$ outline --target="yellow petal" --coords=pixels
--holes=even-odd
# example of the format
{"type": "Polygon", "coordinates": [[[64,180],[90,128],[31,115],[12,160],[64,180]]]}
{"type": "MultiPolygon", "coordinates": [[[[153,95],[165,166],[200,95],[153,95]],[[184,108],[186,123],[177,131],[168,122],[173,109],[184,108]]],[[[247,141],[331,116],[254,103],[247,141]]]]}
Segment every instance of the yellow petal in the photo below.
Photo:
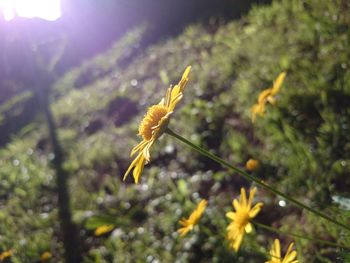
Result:
{"type": "Polygon", "coordinates": [[[186,218],[182,218],[179,222],[182,226],[187,226],[188,224],[188,220],[186,218]]]}
{"type": "Polygon", "coordinates": [[[273,251],[274,249],[274,256],[278,258],[281,258],[281,254],[280,241],[277,239],[275,239],[273,249],[274,247],[273,251]]]}
{"type": "Polygon", "coordinates": [[[291,262],[296,258],[297,254],[297,252],[296,251],[292,251],[292,249],[294,245],[293,241],[289,246],[286,253],[284,260],[289,263],[290,262],[291,262]]]}
{"type": "Polygon", "coordinates": [[[156,140],[152,138],[145,146],[142,152],[145,159],[147,163],[150,161],[150,149],[154,143],[155,141],[156,140]]]}
{"type": "Polygon", "coordinates": [[[286,254],[289,254],[291,252],[294,245],[293,241],[288,247],[286,254]]]}
{"type": "Polygon", "coordinates": [[[179,232],[181,237],[185,236],[185,235],[192,229],[188,227],[184,227],[179,229],[178,228],[178,232],[179,232]]]}
{"type": "Polygon", "coordinates": [[[101,225],[103,226],[98,226],[100,227],[96,228],[94,232],[95,236],[99,236],[109,232],[114,229],[115,226],[113,225],[101,225]]]}
{"type": "Polygon", "coordinates": [[[191,66],[188,66],[185,70],[179,83],[180,88],[180,92],[184,92],[183,91],[186,86],[189,79],[189,75],[191,68],[191,66]]]}
{"type": "Polygon", "coordinates": [[[203,213],[207,205],[208,201],[204,199],[203,200],[202,199],[198,205],[197,210],[201,215],[203,213]]]}
{"type": "Polygon", "coordinates": [[[136,184],[138,184],[139,180],[140,177],[144,168],[145,163],[145,159],[142,153],[141,156],[134,169],[133,174],[134,179],[136,184]]]}
{"type": "Polygon", "coordinates": [[[235,220],[235,213],[233,212],[228,212],[227,214],[226,212],[226,217],[227,217],[232,220],[235,220]]]}
{"type": "Polygon", "coordinates": [[[247,201],[246,192],[244,188],[241,188],[240,204],[244,207],[248,206],[247,205],[247,201]]]}
{"type": "Polygon", "coordinates": [[[252,224],[251,223],[247,223],[247,226],[246,224],[245,229],[246,233],[251,233],[253,229],[252,224]]]}
{"type": "Polygon", "coordinates": [[[207,205],[207,200],[203,199],[198,204],[196,208],[191,214],[188,219],[184,218],[183,218],[178,222],[184,227],[177,230],[181,232],[181,235],[185,235],[185,234],[193,229],[194,225],[196,225],[204,212],[207,205]]]}
{"type": "Polygon", "coordinates": [[[2,261],[6,259],[7,258],[11,257],[13,253],[13,252],[12,248],[11,250],[5,251],[0,254],[0,261],[2,261]]]}
{"type": "Polygon", "coordinates": [[[247,206],[248,204],[248,209],[250,210],[252,202],[253,199],[256,191],[257,190],[255,186],[254,189],[253,187],[250,191],[248,203],[247,206]]]}
{"type": "Polygon", "coordinates": [[[182,98],[178,96],[183,94],[182,93],[187,84],[188,80],[188,78],[191,68],[191,66],[188,66],[184,72],[180,81],[178,85],[175,85],[172,89],[170,97],[170,102],[169,106],[170,110],[173,110],[178,102],[182,98]]]}
{"type": "Polygon", "coordinates": [[[269,88],[264,90],[259,94],[258,100],[258,104],[266,103],[266,101],[267,97],[271,95],[272,89],[273,88],[269,88]]]}
{"type": "Polygon", "coordinates": [[[188,79],[191,68],[191,66],[188,66],[185,70],[182,76],[182,78],[180,82],[182,84],[183,81],[187,81],[188,79]]]}
{"type": "Polygon", "coordinates": [[[271,91],[271,95],[273,96],[277,93],[278,93],[283,82],[286,76],[286,72],[281,72],[283,73],[280,73],[276,80],[275,79],[273,87],[271,91]]]}
{"type": "Polygon", "coordinates": [[[236,239],[235,241],[234,239],[233,247],[236,253],[237,252],[238,252],[239,249],[243,239],[243,234],[239,234],[236,239]]]}
{"type": "Polygon", "coordinates": [[[263,205],[263,203],[261,202],[257,203],[249,212],[249,217],[252,218],[256,217],[256,216],[260,211],[263,205]]]}
{"type": "Polygon", "coordinates": [[[297,252],[295,251],[293,251],[291,252],[285,256],[284,261],[288,263],[292,262],[296,257],[297,256],[297,252]]]}
{"type": "Polygon", "coordinates": [[[241,207],[241,204],[236,200],[238,199],[234,199],[233,202],[233,206],[237,212],[238,211],[239,211],[241,207]]]}
{"type": "Polygon", "coordinates": [[[252,122],[255,122],[256,116],[256,115],[263,116],[265,111],[265,103],[258,103],[260,104],[256,104],[252,106],[251,110],[251,114],[252,122]]]}
{"type": "Polygon", "coordinates": [[[169,106],[173,100],[181,93],[180,88],[180,86],[178,85],[176,85],[172,88],[170,97],[169,102],[169,106]]]}
{"type": "Polygon", "coordinates": [[[171,85],[169,89],[168,87],[165,98],[163,105],[167,107],[170,105],[171,95],[172,88],[171,85]]]}
{"type": "Polygon", "coordinates": [[[130,156],[133,156],[136,152],[141,151],[143,150],[145,146],[148,142],[147,140],[143,140],[143,141],[139,143],[139,144],[132,149],[130,156]]]}
{"type": "Polygon", "coordinates": [[[271,96],[269,96],[268,95],[267,100],[270,104],[275,105],[276,104],[276,100],[275,97],[271,96]]]}
{"type": "Polygon", "coordinates": [[[173,111],[178,103],[180,102],[183,96],[183,93],[179,92],[181,93],[179,93],[174,97],[172,97],[170,102],[168,108],[169,111],[173,111]]]}
{"type": "Polygon", "coordinates": [[[143,153],[139,153],[138,155],[132,162],[125,173],[123,177],[123,180],[125,180],[130,172],[136,165],[136,164],[139,160],[139,159],[142,154],[143,153]]]}

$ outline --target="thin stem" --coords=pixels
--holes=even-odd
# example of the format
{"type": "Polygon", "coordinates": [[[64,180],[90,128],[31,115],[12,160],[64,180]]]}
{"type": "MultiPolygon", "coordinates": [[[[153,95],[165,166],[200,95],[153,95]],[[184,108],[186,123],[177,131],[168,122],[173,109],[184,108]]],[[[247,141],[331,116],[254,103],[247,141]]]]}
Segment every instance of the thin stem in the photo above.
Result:
{"type": "Polygon", "coordinates": [[[287,195],[272,187],[257,178],[238,168],[233,166],[224,160],[204,149],[194,144],[183,137],[177,134],[168,128],[164,131],[192,148],[203,155],[224,166],[240,174],[247,179],[254,182],[258,185],[275,194],[282,197],[299,207],[307,210],[333,223],[341,227],[350,231],[350,226],[345,225],[345,224],[335,220],[319,211],[308,206],[287,195]]]}
{"type": "Polygon", "coordinates": [[[264,229],[269,231],[286,235],[302,239],[313,241],[318,243],[322,243],[328,245],[345,249],[350,250],[350,248],[336,243],[324,240],[317,238],[315,238],[301,234],[292,233],[287,231],[283,231],[273,227],[268,226],[264,224],[258,223],[255,221],[253,221],[253,224],[264,229]]]}

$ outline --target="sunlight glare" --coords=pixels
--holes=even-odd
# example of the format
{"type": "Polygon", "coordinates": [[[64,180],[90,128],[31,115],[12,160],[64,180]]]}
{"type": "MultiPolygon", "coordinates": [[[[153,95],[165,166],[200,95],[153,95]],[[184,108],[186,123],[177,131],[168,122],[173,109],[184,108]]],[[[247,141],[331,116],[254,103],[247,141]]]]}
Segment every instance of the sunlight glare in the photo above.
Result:
{"type": "Polygon", "coordinates": [[[51,21],[57,20],[61,15],[61,11],[60,0],[0,0],[0,13],[2,13],[5,20],[9,21],[18,16],[28,18],[32,18],[36,17],[51,21]]]}

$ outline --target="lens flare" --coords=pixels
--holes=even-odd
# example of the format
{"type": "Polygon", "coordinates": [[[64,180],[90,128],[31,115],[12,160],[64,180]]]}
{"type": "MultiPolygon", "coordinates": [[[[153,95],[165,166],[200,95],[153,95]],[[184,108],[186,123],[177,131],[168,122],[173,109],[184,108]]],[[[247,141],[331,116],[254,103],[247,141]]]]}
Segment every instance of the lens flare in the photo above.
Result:
{"type": "Polygon", "coordinates": [[[6,21],[9,21],[16,17],[16,16],[28,18],[32,18],[36,17],[51,21],[57,20],[61,15],[61,5],[60,0],[0,0],[0,15],[1,13],[6,21]]]}

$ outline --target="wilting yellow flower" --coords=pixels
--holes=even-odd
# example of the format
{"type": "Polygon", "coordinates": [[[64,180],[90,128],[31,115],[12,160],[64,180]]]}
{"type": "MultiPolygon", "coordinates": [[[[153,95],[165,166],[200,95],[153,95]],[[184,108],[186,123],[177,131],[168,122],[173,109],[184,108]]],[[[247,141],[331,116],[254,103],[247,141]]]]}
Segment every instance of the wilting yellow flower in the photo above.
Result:
{"type": "Polygon", "coordinates": [[[270,251],[270,255],[271,259],[270,260],[265,262],[266,263],[298,263],[298,260],[295,260],[297,253],[296,251],[292,251],[292,248],[294,244],[292,242],[289,246],[286,254],[282,260],[281,253],[280,242],[277,238],[276,240],[275,238],[274,243],[270,251]]]}
{"type": "Polygon", "coordinates": [[[94,234],[96,235],[94,236],[99,236],[109,232],[114,229],[115,226],[111,224],[109,225],[103,225],[96,228],[94,234]]]}
{"type": "Polygon", "coordinates": [[[250,233],[252,230],[252,224],[249,222],[260,212],[263,203],[259,202],[252,208],[252,201],[256,191],[255,187],[250,191],[249,200],[247,200],[245,188],[241,188],[241,193],[240,200],[234,199],[232,204],[236,211],[234,212],[230,212],[226,213],[226,217],[232,220],[232,221],[227,228],[227,238],[230,242],[230,246],[237,252],[239,249],[244,236],[244,232],[250,233]]]}
{"type": "Polygon", "coordinates": [[[179,229],[178,230],[181,236],[185,236],[188,232],[192,230],[196,224],[197,224],[206,208],[207,204],[207,202],[204,198],[197,206],[196,208],[191,214],[188,219],[184,218],[182,218],[179,222],[183,227],[179,229]]]}
{"type": "Polygon", "coordinates": [[[40,258],[40,262],[45,262],[52,258],[52,254],[50,252],[46,251],[45,252],[41,254],[40,258]]]}
{"type": "Polygon", "coordinates": [[[8,258],[12,256],[13,252],[12,248],[11,250],[5,251],[0,254],[0,260],[1,262],[8,258]]]}
{"type": "Polygon", "coordinates": [[[162,99],[159,104],[151,106],[148,110],[141,123],[139,126],[139,131],[138,135],[142,136],[143,140],[139,144],[133,148],[131,152],[131,157],[136,153],[138,153],[136,157],[131,164],[125,174],[123,179],[124,181],[133,168],[133,176],[136,184],[138,182],[141,175],[145,164],[147,164],[150,160],[150,154],[149,150],[157,139],[163,134],[169,122],[171,116],[176,106],[183,97],[183,91],[189,79],[188,77],[191,67],[189,66],[185,70],[179,83],[173,87],[168,88],[165,98],[162,99]]]}
{"type": "Polygon", "coordinates": [[[265,112],[265,106],[267,102],[272,103],[270,104],[274,105],[276,101],[275,96],[279,91],[286,75],[286,74],[287,73],[284,72],[280,73],[276,80],[275,80],[272,88],[269,88],[262,91],[259,95],[257,104],[254,104],[251,109],[252,122],[253,121],[254,122],[256,118],[256,115],[263,116],[265,112]]]}
{"type": "Polygon", "coordinates": [[[253,171],[257,169],[260,163],[258,162],[260,161],[250,158],[252,159],[249,159],[246,163],[246,169],[249,171],[253,171]]]}

